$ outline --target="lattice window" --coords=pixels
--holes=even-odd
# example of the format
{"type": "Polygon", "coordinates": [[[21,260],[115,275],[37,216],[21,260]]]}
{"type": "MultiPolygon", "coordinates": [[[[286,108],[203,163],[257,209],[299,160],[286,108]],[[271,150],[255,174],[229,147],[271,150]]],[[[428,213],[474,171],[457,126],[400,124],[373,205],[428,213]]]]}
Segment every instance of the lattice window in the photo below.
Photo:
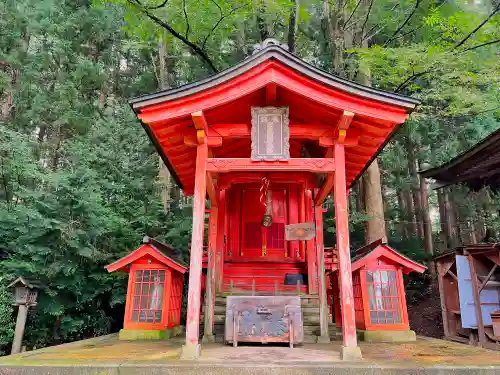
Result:
{"type": "Polygon", "coordinates": [[[173,275],[171,286],[170,298],[169,302],[168,315],[168,326],[174,326],[180,324],[180,318],[182,298],[182,293],[183,275],[173,275]]]}
{"type": "Polygon", "coordinates": [[[273,223],[272,226],[267,228],[267,247],[273,249],[281,249],[285,247],[284,239],[285,231],[284,227],[284,223],[273,223]]]}
{"type": "Polygon", "coordinates": [[[261,249],[262,245],[262,237],[261,230],[262,226],[261,226],[260,222],[246,222],[244,228],[244,249],[261,249]]]}
{"type": "Polygon", "coordinates": [[[353,286],[354,305],[355,309],[355,318],[356,322],[361,321],[363,321],[364,317],[364,312],[362,294],[361,280],[359,272],[353,274],[353,280],[352,278],[353,286]]]}
{"type": "Polygon", "coordinates": [[[163,311],[162,310],[165,285],[165,270],[137,270],[135,276],[134,295],[133,299],[132,322],[151,323],[160,323],[161,321],[163,311]]]}
{"type": "Polygon", "coordinates": [[[366,277],[369,296],[370,320],[371,324],[402,324],[401,317],[400,299],[397,286],[397,278],[396,271],[384,271],[366,271],[366,277]]]}

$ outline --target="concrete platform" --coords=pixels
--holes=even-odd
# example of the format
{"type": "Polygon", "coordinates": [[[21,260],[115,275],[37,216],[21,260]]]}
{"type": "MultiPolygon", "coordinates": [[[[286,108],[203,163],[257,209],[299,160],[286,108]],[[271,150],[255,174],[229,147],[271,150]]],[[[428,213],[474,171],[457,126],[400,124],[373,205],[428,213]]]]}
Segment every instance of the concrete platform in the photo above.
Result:
{"type": "Polygon", "coordinates": [[[100,375],[157,374],[194,375],[272,374],[301,375],[322,374],[375,375],[380,374],[397,375],[408,374],[415,375],[476,374],[481,375],[500,374],[500,352],[493,351],[446,341],[423,338],[418,338],[416,342],[403,344],[373,343],[361,343],[361,348],[364,358],[362,362],[351,362],[339,361],[340,342],[328,344],[309,344],[292,349],[285,346],[258,345],[233,347],[219,344],[203,344],[202,357],[196,361],[179,361],[182,338],[156,341],[120,341],[115,334],[101,337],[0,358],[0,375],[36,375],[40,374],[75,375],[100,374],[100,375]]]}

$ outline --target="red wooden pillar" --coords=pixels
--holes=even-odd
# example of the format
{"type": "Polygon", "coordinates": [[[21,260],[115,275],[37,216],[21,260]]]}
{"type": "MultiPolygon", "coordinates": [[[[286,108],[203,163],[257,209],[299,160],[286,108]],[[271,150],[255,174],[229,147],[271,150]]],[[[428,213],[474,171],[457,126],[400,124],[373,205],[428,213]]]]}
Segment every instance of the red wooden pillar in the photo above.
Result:
{"type": "Polygon", "coordinates": [[[316,252],[317,258],[318,280],[318,289],[320,309],[320,335],[318,338],[318,343],[329,343],[330,339],[328,329],[328,309],[326,287],[326,281],[324,257],[323,219],[323,209],[321,205],[319,206],[314,206],[316,234],[316,252]]]}
{"type": "MultiPolygon", "coordinates": [[[[318,278],[317,269],[317,259],[316,250],[314,244],[316,239],[306,240],[306,254],[308,273],[308,278],[309,294],[317,294],[318,290],[317,288],[318,284],[317,282],[318,278]]],[[[305,196],[305,221],[309,223],[313,221],[313,207],[312,192],[310,188],[306,187],[304,194],[305,196]]]]}
{"type": "Polygon", "coordinates": [[[201,294],[201,282],[202,260],[204,233],[204,220],[206,189],[206,169],[208,153],[207,142],[197,145],[196,168],[193,207],[193,219],[190,259],[187,314],[186,325],[186,343],[182,349],[181,359],[196,359],[200,356],[199,333],[200,308],[201,294]]]}
{"type": "MultiPolygon", "coordinates": [[[[305,204],[304,187],[302,184],[299,186],[298,197],[298,222],[300,223],[304,223],[305,221],[305,204]]],[[[299,248],[300,258],[304,260],[305,260],[305,245],[303,240],[299,241],[299,248]]]]}
{"type": "Polygon", "coordinates": [[[213,330],[214,326],[214,314],[215,292],[216,284],[215,280],[216,272],[216,251],[217,229],[219,208],[215,206],[212,206],[210,211],[208,231],[208,254],[207,275],[206,282],[204,328],[204,333],[202,342],[209,342],[207,343],[215,342],[215,338],[213,330]]]}
{"type": "Polygon", "coordinates": [[[216,256],[215,261],[216,274],[215,272],[216,288],[216,292],[222,292],[223,284],[223,269],[224,265],[225,243],[226,233],[225,229],[226,221],[226,215],[227,211],[226,206],[226,189],[222,189],[219,193],[219,200],[217,228],[215,252],[216,256]]]}
{"type": "Polygon", "coordinates": [[[357,360],[361,359],[361,352],[357,344],[353,291],[350,252],[347,203],[347,194],[345,168],[345,152],[343,143],[334,145],[335,172],[334,195],[335,208],[336,230],[336,242],[339,260],[339,279],[342,322],[342,339],[341,358],[345,360],[357,360]]]}

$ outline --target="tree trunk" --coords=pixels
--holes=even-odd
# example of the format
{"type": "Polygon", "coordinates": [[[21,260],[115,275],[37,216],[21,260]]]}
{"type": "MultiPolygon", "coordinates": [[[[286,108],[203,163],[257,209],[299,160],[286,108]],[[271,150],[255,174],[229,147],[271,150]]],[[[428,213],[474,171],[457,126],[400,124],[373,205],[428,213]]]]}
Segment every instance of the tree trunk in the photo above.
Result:
{"type": "Polygon", "coordinates": [[[423,212],[421,196],[420,185],[420,179],[417,170],[417,162],[415,154],[415,149],[416,147],[411,138],[408,131],[405,138],[406,149],[407,151],[407,156],[408,168],[412,182],[412,193],[414,204],[415,212],[417,220],[417,235],[422,238],[424,237],[424,227],[423,212]]]}
{"type": "MultiPolygon", "coordinates": [[[[10,83],[5,87],[3,95],[0,90],[0,122],[5,122],[14,115],[15,108],[14,97],[15,92],[19,89],[20,83],[20,77],[21,73],[20,69],[10,65],[8,61],[0,60],[0,67],[10,78],[10,83]]],[[[30,41],[30,36],[28,33],[27,27],[23,27],[20,34],[18,54],[19,54],[19,67],[26,57],[30,41]]]]}
{"type": "Polygon", "coordinates": [[[443,191],[443,196],[447,221],[447,226],[449,234],[450,241],[448,245],[450,247],[454,247],[459,245],[459,239],[458,235],[459,231],[457,229],[458,222],[453,208],[450,199],[449,191],[445,188],[443,191]]]}
{"type": "Polygon", "coordinates": [[[380,172],[376,158],[366,170],[363,176],[363,188],[365,209],[369,218],[365,223],[365,243],[368,244],[380,239],[387,240],[383,206],[380,172]]]}
{"type": "MultiPolygon", "coordinates": [[[[423,224],[424,236],[424,248],[427,254],[428,254],[432,257],[434,254],[432,232],[432,228],[431,221],[428,204],[428,190],[427,183],[425,178],[420,178],[420,188],[422,207],[423,224]]],[[[435,265],[431,257],[428,263],[430,275],[435,275],[435,265]]]]}
{"type": "MultiPolygon", "coordinates": [[[[386,226],[385,224],[384,209],[381,182],[380,171],[376,158],[366,170],[363,176],[363,188],[362,186],[365,208],[366,212],[369,218],[365,223],[365,243],[368,244],[380,239],[387,241],[386,226]]],[[[358,81],[365,86],[371,86],[371,76],[369,71],[367,72],[358,74],[358,81]]],[[[368,48],[368,40],[361,40],[361,47],[368,48]]],[[[366,2],[362,6],[369,6],[366,2]]],[[[357,30],[356,33],[361,33],[361,30],[357,30]]],[[[343,5],[340,9],[342,11],[343,5]]]]}
{"type": "Polygon", "coordinates": [[[417,234],[417,226],[415,218],[414,202],[412,198],[412,195],[410,190],[403,190],[403,195],[405,203],[406,211],[406,216],[408,227],[409,233],[409,237],[415,237],[417,234]]]}
{"type": "Polygon", "coordinates": [[[346,42],[345,44],[346,37],[344,29],[344,0],[335,0],[333,12],[330,7],[330,0],[324,0],[323,6],[324,18],[325,19],[331,48],[333,65],[333,69],[336,74],[340,76],[345,76],[344,61],[344,51],[346,47],[346,42]]]}
{"type": "Polygon", "coordinates": [[[458,246],[463,244],[462,232],[461,223],[461,219],[462,219],[460,214],[458,205],[455,200],[453,194],[453,192],[450,193],[449,198],[450,210],[453,224],[454,232],[454,242],[453,246],[458,246]]]}
{"type": "Polygon", "coordinates": [[[296,34],[298,25],[299,5],[299,0],[291,0],[293,5],[290,11],[288,31],[288,37],[287,39],[289,51],[294,54],[296,47],[296,34]]]}
{"type": "Polygon", "coordinates": [[[441,226],[441,231],[443,240],[444,248],[443,250],[451,247],[452,240],[451,239],[451,228],[447,210],[446,206],[447,204],[447,197],[445,197],[446,193],[443,189],[437,189],[438,202],[439,210],[439,222],[441,226]]]}
{"type": "Polygon", "coordinates": [[[260,35],[261,41],[262,42],[269,38],[270,34],[270,26],[269,26],[265,17],[267,5],[267,0],[258,0],[257,13],[257,27],[260,35]]]}
{"type": "Polygon", "coordinates": [[[355,191],[356,211],[358,213],[362,211],[362,191],[361,186],[362,188],[361,182],[359,179],[354,186],[353,190],[355,191]]]}
{"type": "Polygon", "coordinates": [[[404,192],[400,189],[397,193],[398,205],[399,215],[400,225],[400,229],[401,237],[405,240],[409,238],[409,226],[408,224],[409,220],[407,216],[407,208],[405,204],[404,192]]]}

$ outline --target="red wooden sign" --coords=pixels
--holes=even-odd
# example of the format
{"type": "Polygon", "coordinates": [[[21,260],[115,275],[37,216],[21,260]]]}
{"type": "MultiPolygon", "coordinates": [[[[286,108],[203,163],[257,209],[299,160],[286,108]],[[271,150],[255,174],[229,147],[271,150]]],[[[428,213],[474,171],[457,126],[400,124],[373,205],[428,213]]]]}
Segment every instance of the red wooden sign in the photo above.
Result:
{"type": "Polygon", "coordinates": [[[252,114],[251,151],[251,159],[257,161],[264,160],[268,161],[277,160],[290,160],[289,143],[289,111],[288,107],[277,108],[275,107],[251,107],[252,114]]]}

